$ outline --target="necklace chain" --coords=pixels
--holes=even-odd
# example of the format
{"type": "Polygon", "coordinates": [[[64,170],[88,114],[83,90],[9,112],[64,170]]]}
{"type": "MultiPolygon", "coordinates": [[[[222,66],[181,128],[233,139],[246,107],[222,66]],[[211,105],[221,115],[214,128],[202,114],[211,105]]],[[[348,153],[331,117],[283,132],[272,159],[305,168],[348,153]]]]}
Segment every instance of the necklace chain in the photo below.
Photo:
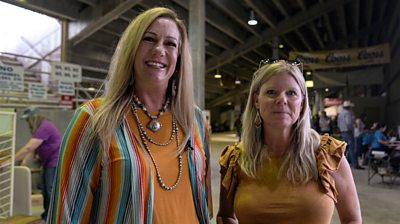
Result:
{"type": "MultiPolygon", "coordinates": [[[[182,172],[182,153],[179,153],[178,158],[179,167],[178,176],[175,183],[171,186],[170,187],[166,185],[163,181],[159,171],[159,169],[147,143],[143,128],[138,116],[136,106],[134,102],[132,105],[134,116],[136,120],[139,127],[139,131],[141,138],[142,141],[145,148],[148,153],[155,168],[158,182],[163,189],[169,191],[175,189],[179,183],[181,178],[182,172]]],[[[179,131],[175,121],[175,117],[173,115],[172,120],[173,132],[172,136],[175,133],[177,141],[177,147],[179,147],[179,140],[178,131],[179,131]]]]}
{"type": "Polygon", "coordinates": [[[165,102],[162,106],[157,115],[151,115],[150,113],[145,106],[144,103],[141,102],[137,95],[133,94],[134,101],[145,113],[151,120],[148,122],[147,127],[153,132],[157,132],[162,126],[162,124],[156,119],[158,119],[164,114],[168,107],[170,102],[170,98],[168,97],[165,102]]]}
{"type": "MultiPolygon", "coordinates": [[[[172,124],[172,129],[170,137],[165,143],[161,143],[154,140],[149,136],[144,128],[142,123],[140,122],[139,118],[137,118],[138,122],[138,127],[142,136],[142,133],[146,139],[152,143],[159,146],[166,146],[170,144],[171,144],[178,129],[177,125],[176,124],[174,116],[173,115],[172,124]]],[[[137,111],[136,104],[137,103],[133,102],[133,108],[135,116],[137,115],[137,111]]]]}

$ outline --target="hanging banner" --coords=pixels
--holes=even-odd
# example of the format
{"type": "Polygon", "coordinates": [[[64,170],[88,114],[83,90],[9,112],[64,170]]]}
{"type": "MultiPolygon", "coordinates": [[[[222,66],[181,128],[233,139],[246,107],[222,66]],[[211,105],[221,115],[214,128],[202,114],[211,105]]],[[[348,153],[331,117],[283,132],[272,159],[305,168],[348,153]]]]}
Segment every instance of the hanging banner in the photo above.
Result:
{"type": "Polygon", "coordinates": [[[297,58],[298,59],[303,62],[305,69],[323,69],[328,68],[349,67],[370,65],[381,64],[386,64],[390,63],[390,48],[389,44],[384,44],[362,48],[354,48],[342,50],[323,51],[315,52],[289,52],[289,59],[293,60],[297,58]]]}
{"type": "Polygon", "coordinates": [[[29,83],[28,96],[29,98],[34,99],[47,99],[47,87],[45,84],[39,83],[29,83]]]}
{"type": "Polygon", "coordinates": [[[24,91],[24,71],[23,67],[15,66],[11,66],[2,64],[1,66],[0,64],[0,89],[18,91],[24,91]]]}
{"type": "Polygon", "coordinates": [[[82,69],[80,65],[68,63],[60,62],[52,62],[51,65],[51,75],[54,80],[64,81],[71,82],[81,82],[82,80],[82,69]]]}

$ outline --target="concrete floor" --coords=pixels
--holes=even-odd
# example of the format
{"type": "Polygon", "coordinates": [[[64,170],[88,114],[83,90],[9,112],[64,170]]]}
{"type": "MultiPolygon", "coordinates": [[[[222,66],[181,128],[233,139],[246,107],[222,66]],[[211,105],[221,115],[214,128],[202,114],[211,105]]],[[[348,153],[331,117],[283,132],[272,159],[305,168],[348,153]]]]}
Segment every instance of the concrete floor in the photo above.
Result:
{"type": "MultiPolygon", "coordinates": [[[[357,189],[361,206],[363,221],[366,224],[400,224],[400,178],[397,178],[391,189],[388,184],[381,182],[381,178],[378,176],[373,177],[369,186],[368,183],[368,169],[363,170],[353,170],[353,174],[357,189]]],[[[212,135],[211,141],[212,151],[211,155],[212,179],[213,202],[214,210],[214,216],[217,214],[219,197],[219,186],[220,178],[218,160],[220,153],[225,147],[225,146],[233,144],[237,139],[234,133],[216,133],[212,135]]],[[[340,222],[336,213],[335,214],[331,223],[334,224],[339,224],[340,222]]],[[[215,217],[211,220],[216,224],[215,217]]]]}

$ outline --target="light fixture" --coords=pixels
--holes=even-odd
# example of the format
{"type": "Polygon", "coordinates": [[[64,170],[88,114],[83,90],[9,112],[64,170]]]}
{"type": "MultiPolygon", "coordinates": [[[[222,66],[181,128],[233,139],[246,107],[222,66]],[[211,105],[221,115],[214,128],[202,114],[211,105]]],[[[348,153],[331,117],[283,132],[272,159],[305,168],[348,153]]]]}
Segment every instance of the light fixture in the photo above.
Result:
{"type": "Polygon", "coordinates": [[[306,74],[307,75],[311,75],[313,73],[311,71],[307,71],[306,74]]]}
{"type": "Polygon", "coordinates": [[[219,79],[223,78],[222,77],[222,75],[220,74],[214,74],[214,78],[219,79]]]}
{"type": "Polygon", "coordinates": [[[258,24],[258,22],[255,18],[255,15],[253,10],[251,10],[250,13],[250,17],[248,21],[248,25],[249,25],[253,26],[258,24]]]}
{"type": "Polygon", "coordinates": [[[241,83],[240,79],[237,77],[236,78],[235,83],[236,85],[240,85],[241,83]]]}
{"type": "Polygon", "coordinates": [[[217,68],[215,75],[214,73],[214,78],[219,79],[223,78],[221,77],[223,76],[219,73],[219,69],[217,68]]]}
{"type": "Polygon", "coordinates": [[[306,82],[306,86],[307,88],[311,88],[315,85],[314,84],[313,80],[307,80],[306,82]]]}
{"type": "Polygon", "coordinates": [[[283,49],[284,47],[284,45],[283,44],[279,44],[279,49],[283,49]]]}
{"type": "Polygon", "coordinates": [[[89,91],[95,91],[96,89],[92,86],[91,86],[86,89],[89,91]]]}
{"type": "Polygon", "coordinates": [[[329,92],[329,88],[325,88],[325,92],[329,92]]]}

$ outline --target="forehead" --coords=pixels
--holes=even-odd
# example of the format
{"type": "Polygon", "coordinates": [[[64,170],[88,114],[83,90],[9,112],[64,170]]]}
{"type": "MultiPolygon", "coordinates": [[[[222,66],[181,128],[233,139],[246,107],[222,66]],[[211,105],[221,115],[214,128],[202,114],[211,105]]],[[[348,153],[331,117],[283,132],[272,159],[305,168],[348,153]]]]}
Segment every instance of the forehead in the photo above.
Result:
{"type": "Polygon", "coordinates": [[[261,87],[277,87],[281,88],[285,87],[296,88],[300,89],[300,87],[295,78],[290,74],[286,72],[284,73],[276,74],[271,76],[265,80],[261,83],[261,87]]]}
{"type": "Polygon", "coordinates": [[[177,25],[176,22],[169,18],[163,17],[159,17],[152,22],[146,31],[146,33],[151,33],[155,34],[159,36],[163,35],[164,36],[173,38],[178,39],[180,38],[180,33],[177,25]]]}

